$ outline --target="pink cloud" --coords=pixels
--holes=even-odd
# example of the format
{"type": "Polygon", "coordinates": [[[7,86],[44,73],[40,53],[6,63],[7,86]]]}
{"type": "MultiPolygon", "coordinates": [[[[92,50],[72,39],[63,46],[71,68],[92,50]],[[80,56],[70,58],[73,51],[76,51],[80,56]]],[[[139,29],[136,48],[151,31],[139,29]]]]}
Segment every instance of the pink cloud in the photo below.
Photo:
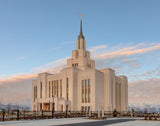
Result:
{"type": "Polygon", "coordinates": [[[145,43],[141,43],[135,46],[125,47],[121,47],[124,49],[114,50],[112,52],[108,52],[101,54],[96,55],[95,54],[94,59],[108,59],[127,56],[138,54],[142,54],[147,53],[151,51],[160,50],[160,45],[159,43],[149,44],[148,45],[145,43]]]}
{"type": "MultiPolygon", "coordinates": [[[[22,73],[8,76],[3,79],[4,76],[1,77],[0,82],[0,96],[5,98],[4,99],[5,103],[10,103],[8,102],[23,104],[23,103],[28,104],[26,103],[30,104],[30,101],[29,101],[31,97],[30,93],[31,89],[31,80],[36,78],[37,74],[42,72],[57,73],[63,68],[66,66],[66,59],[69,57],[66,57],[46,64],[42,66],[34,68],[28,73],[22,73]]],[[[133,57],[131,58],[127,56],[129,56],[137,54],[142,54],[147,53],[151,51],[159,50],[160,48],[160,44],[158,43],[150,43],[152,44],[145,43],[141,43],[134,46],[129,46],[125,47],[124,48],[122,44],[121,50],[119,47],[115,47],[108,49],[106,45],[102,45],[94,47],[91,48],[92,53],[93,51],[95,55],[93,58],[97,61],[98,66],[104,65],[102,66],[106,67],[108,64],[108,67],[111,67],[117,71],[124,71],[124,69],[123,65],[126,64],[131,66],[129,67],[134,67],[134,65],[138,65],[134,62],[138,59],[133,57]],[[114,63],[118,57],[119,58],[117,66],[114,63]],[[106,58],[107,60],[108,58],[109,63],[105,63],[106,58]],[[109,52],[105,52],[103,51],[109,50],[109,52]]],[[[148,103],[152,102],[156,104],[156,103],[160,104],[160,96],[158,95],[158,91],[160,91],[160,80],[158,79],[153,78],[149,80],[145,80],[139,79],[141,80],[129,82],[129,103],[148,103]],[[152,98],[152,101],[148,100],[152,98]]],[[[150,70],[144,74],[149,77],[150,75],[155,72],[150,73],[150,70]]],[[[125,71],[125,75],[128,72],[130,71],[125,71]]],[[[160,75],[159,73],[158,71],[157,75],[160,75]]],[[[139,77],[135,75],[137,78],[139,77]]]]}
{"type": "Polygon", "coordinates": [[[129,82],[129,103],[132,104],[145,104],[143,103],[150,104],[160,104],[160,79],[154,78],[152,78],[148,80],[141,80],[129,82]]]}

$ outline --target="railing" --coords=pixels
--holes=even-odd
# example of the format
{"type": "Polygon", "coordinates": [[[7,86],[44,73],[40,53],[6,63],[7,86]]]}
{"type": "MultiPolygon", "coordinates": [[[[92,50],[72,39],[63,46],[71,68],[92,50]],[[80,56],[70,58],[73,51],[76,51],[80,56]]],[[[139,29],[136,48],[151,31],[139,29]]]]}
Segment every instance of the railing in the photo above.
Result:
{"type": "MultiPolygon", "coordinates": [[[[87,117],[95,119],[99,118],[98,117],[98,113],[102,118],[102,110],[99,114],[98,111],[89,111],[91,112],[85,111],[64,111],[66,112],[56,111],[25,111],[13,110],[8,112],[4,111],[1,111],[0,114],[0,121],[20,120],[36,120],[41,119],[62,118],[68,118],[83,117],[87,117]]],[[[122,112],[118,112],[116,113],[116,117],[144,117],[144,119],[151,119],[155,118],[156,121],[159,117],[160,119],[160,114],[155,113],[153,114],[150,113],[146,114],[142,112],[135,112],[133,113],[124,111],[122,112]]],[[[104,116],[103,114],[104,119],[114,117],[114,116],[113,112],[109,111],[104,111],[104,116]]]]}
{"type": "Polygon", "coordinates": [[[68,118],[81,117],[85,117],[85,115],[86,117],[85,112],[77,111],[71,111],[73,112],[69,111],[62,112],[60,111],[42,111],[44,110],[40,111],[25,111],[13,110],[9,112],[2,111],[1,113],[0,111],[0,121],[4,121],[17,120],[27,120],[40,119],[44,119],[59,118],[68,118]]]}

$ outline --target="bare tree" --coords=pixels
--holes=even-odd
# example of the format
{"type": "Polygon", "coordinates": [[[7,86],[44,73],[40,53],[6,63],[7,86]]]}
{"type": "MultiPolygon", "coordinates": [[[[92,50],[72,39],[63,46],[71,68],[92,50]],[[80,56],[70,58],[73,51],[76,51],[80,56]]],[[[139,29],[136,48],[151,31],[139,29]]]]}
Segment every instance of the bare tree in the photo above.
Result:
{"type": "Polygon", "coordinates": [[[19,110],[19,105],[17,104],[15,105],[13,105],[13,109],[15,110],[19,110]]]}
{"type": "Polygon", "coordinates": [[[0,108],[1,110],[2,102],[2,98],[1,96],[0,103],[0,108]]]}
{"type": "Polygon", "coordinates": [[[30,108],[27,106],[23,109],[26,111],[29,111],[30,108]]]}
{"type": "Polygon", "coordinates": [[[7,106],[6,106],[8,114],[10,113],[11,109],[11,104],[7,104],[7,106]]]}

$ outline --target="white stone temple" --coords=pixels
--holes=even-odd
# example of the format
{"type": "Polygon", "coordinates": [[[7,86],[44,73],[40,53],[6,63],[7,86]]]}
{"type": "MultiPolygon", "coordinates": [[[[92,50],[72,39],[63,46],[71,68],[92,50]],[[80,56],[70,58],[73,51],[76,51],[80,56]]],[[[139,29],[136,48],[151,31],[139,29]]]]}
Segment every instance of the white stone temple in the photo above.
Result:
{"type": "Polygon", "coordinates": [[[91,110],[94,111],[101,110],[108,111],[112,111],[115,109],[118,111],[128,111],[128,82],[127,77],[123,75],[121,76],[116,76],[114,70],[110,68],[99,69],[99,70],[95,69],[95,61],[90,59],[90,52],[86,50],[86,41],[83,35],[82,30],[82,18],[81,16],[80,29],[80,33],[77,40],[76,45],[76,50],[72,50],[72,58],[67,60],[67,67],[61,70],[59,74],[42,73],[38,74],[37,79],[32,81],[32,100],[31,107],[32,111],[42,111],[40,110],[50,111],[54,108],[54,111],[67,111],[65,110],[74,111],[87,111],[91,110]]]}

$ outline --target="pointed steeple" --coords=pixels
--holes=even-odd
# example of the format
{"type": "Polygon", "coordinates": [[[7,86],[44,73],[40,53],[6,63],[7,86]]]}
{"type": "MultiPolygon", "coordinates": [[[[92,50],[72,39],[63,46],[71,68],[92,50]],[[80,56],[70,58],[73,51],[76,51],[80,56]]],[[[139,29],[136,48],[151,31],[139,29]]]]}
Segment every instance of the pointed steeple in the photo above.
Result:
{"type": "Polygon", "coordinates": [[[79,39],[83,38],[84,40],[84,38],[82,30],[82,15],[80,15],[80,35],[79,33],[78,39],[79,39]]]}

